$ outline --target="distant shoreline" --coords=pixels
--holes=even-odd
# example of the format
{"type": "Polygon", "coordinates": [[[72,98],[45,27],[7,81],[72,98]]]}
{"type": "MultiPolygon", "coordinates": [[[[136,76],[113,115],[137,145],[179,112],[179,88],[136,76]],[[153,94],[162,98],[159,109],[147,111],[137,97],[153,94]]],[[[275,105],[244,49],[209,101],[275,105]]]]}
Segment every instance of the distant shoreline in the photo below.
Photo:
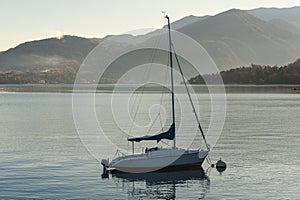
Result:
{"type": "MultiPolygon", "coordinates": [[[[162,86],[152,85],[154,86],[147,86],[144,88],[139,87],[138,85],[130,84],[119,85],[109,84],[101,84],[97,85],[87,84],[76,85],[76,91],[73,91],[73,84],[0,84],[0,93],[14,93],[18,92],[37,93],[74,93],[72,92],[81,93],[95,93],[95,88],[97,93],[110,93],[114,92],[119,93],[132,93],[132,91],[139,93],[155,93],[159,94],[163,89],[162,86]]],[[[225,87],[226,93],[289,93],[293,93],[300,94],[300,85],[287,85],[283,84],[261,85],[234,84],[233,84],[226,84],[225,87]]],[[[199,84],[201,85],[192,85],[193,89],[196,93],[208,93],[208,89],[206,85],[199,84]]],[[[208,87],[212,88],[215,93],[223,93],[222,85],[211,85],[208,87]]],[[[178,92],[176,93],[185,93],[184,85],[176,85],[175,88],[178,92]]],[[[163,91],[167,92],[167,88],[163,91]]]]}

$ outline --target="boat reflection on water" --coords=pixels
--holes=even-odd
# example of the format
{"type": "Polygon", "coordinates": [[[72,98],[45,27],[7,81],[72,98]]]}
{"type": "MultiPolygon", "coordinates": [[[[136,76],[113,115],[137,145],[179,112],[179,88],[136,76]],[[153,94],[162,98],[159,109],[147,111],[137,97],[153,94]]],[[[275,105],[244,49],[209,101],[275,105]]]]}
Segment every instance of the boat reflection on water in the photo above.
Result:
{"type": "Polygon", "coordinates": [[[203,199],[209,190],[210,185],[210,181],[208,177],[205,173],[202,167],[197,167],[192,169],[176,171],[168,172],[162,172],[140,173],[136,174],[132,173],[112,173],[112,178],[122,182],[123,189],[127,189],[130,196],[140,199],[168,199],[185,198],[185,195],[195,195],[196,193],[198,199],[203,199]],[[188,190],[195,194],[188,193],[188,190]]]}

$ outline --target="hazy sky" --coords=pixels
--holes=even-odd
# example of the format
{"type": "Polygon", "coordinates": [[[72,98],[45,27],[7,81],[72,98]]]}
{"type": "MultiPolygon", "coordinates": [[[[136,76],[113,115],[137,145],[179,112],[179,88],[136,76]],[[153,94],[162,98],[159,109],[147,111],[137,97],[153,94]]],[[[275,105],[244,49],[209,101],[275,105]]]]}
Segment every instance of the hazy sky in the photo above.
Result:
{"type": "Polygon", "coordinates": [[[55,37],[62,33],[87,37],[102,37],[108,34],[117,34],[141,28],[158,28],[163,26],[165,22],[160,11],[166,10],[173,21],[177,20],[188,15],[213,15],[231,8],[250,9],[260,7],[285,7],[300,6],[300,0],[205,0],[128,0],[33,0],[0,0],[0,26],[1,30],[0,47],[0,51],[6,50],[23,42],[37,39],[41,39],[49,37],[55,37]]]}

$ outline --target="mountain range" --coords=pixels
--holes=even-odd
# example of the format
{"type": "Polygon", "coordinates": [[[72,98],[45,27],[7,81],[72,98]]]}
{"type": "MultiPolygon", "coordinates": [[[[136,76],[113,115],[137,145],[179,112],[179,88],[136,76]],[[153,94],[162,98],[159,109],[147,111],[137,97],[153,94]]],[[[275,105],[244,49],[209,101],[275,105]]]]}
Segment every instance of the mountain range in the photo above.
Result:
{"type": "Polygon", "coordinates": [[[64,68],[73,67],[78,68],[78,67],[89,52],[99,43],[99,39],[89,39],[72,36],[63,36],[65,37],[60,39],[56,38],[52,38],[35,41],[27,42],[1,53],[0,56],[0,70],[4,71],[11,70],[39,70],[57,68],[64,68]]]}
{"type": "MultiPolygon", "coordinates": [[[[259,8],[251,10],[242,10],[232,9],[213,16],[188,16],[172,23],[171,27],[176,30],[189,36],[201,44],[207,51],[216,63],[220,70],[225,70],[231,68],[251,65],[252,63],[264,65],[283,65],[295,60],[300,57],[300,7],[294,7],[290,8],[259,8]]],[[[57,69],[76,72],[84,59],[92,49],[93,49],[104,39],[96,38],[85,38],[73,36],[65,36],[61,39],[55,38],[50,38],[37,41],[32,41],[21,44],[16,47],[0,53],[0,72],[15,71],[30,71],[34,70],[39,71],[57,69]]],[[[127,39],[131,41],[138,37],[143,37],[147,40],[152,37],[151,32],[143,36],[120,35],[120,43],[110,47],[110,51],[119,48],[120,44],[125,45],[127,39]]],[[[114,68],[107,76],[114,76],[119,77],[122,65],[114,68]]],[[[134,56],[130,57],[125,71],[130,69],[134,56]]]]}

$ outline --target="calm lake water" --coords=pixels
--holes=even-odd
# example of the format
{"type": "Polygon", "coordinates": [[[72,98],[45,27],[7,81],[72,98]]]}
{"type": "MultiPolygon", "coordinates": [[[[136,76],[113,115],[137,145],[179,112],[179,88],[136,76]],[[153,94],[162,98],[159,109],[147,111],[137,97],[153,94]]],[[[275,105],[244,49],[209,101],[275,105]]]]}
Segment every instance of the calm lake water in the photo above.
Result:
{"type": "MultiPolygon", "coordinates": [[[[214,169],[210,169],[207,164],[203,164],[203,170],[154,174],[143,176],[111,175],[105,179],[101,178],[102,168],[97,160],[92,157],[81,143],[74,124],[72,112],[72,93],[50,93],[8,92],[0,93],[0,199],[300,199],[300,122],[300,94],[291,92],[285,93],[273,92],[263,93],[251,89],[251,93],[227,93],[227,115],[224,129],[217,144],[210,154],[211,158],[215,163],[220,157],[228,164],[227,170],[221,175],[214,169]]],[[[108,93],[98,93],[97,99],[99,107],[107,104],[108,93]]],[[[203,115],[204,128],[208,116],[203,115]]],[[[205,108],[205,94],[203,102],[205,108]]]]}

